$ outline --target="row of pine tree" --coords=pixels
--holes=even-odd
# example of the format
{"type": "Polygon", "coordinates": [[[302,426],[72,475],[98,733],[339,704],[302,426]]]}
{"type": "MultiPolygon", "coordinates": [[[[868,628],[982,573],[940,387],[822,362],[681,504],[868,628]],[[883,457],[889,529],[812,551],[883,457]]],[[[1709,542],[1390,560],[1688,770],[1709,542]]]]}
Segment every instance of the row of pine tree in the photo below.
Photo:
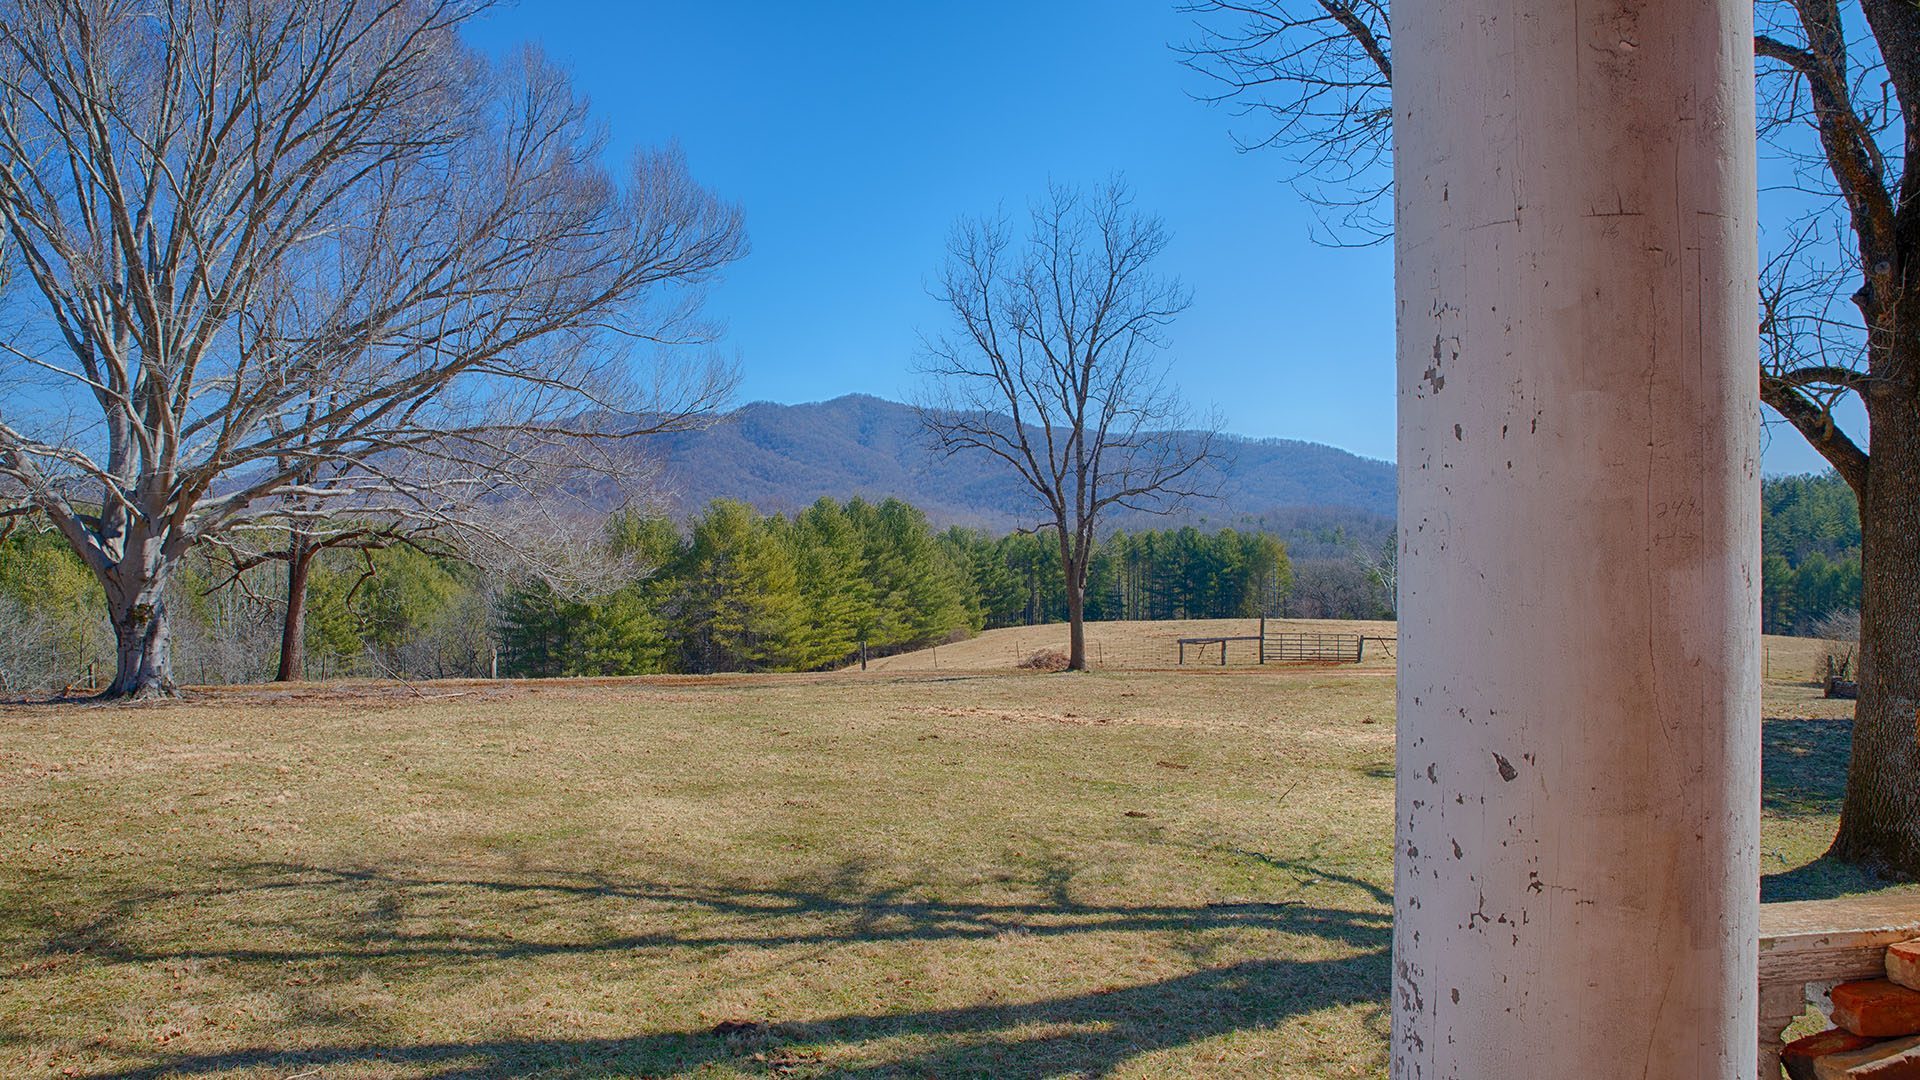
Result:
{"type": "MultiPolygon", "coordinates": [[[[501,583],[452,558],[403,545],[368,551],[329,551],[319,557],[308,580],[304,640],[308,677],[536,676],[817,669],[953,639],[988,628],[1065,619],[1058,546],[1048,534],[995,535],[957,527],[936,533],[921,512],[900,500],[822,500],[793,516],[762,515],[739,501],[718,500],[683,524],[621,512],[605,522],[602,556],[620,570],[616,587],[588,596],[561,593],[539,581],[501,583]]],[[[1294,578],[1284,543],[1267,533],[1186,529],[1115,534],[1104,542],[1093,568],[1087,610],[1093,619],[1154,619],[1285,614],[1294,578]]],[[[55,533],[21,530],[0,544],[0,691],[45,690],[86,683],[88,669],[106,664],[111,641],[98,585],[55,533]]],[[[206,684],[267,681],[276,666],[283,580],[270,565],[240,573],[203,553],[187,561],[170,594],[175,671],[185,682],[206,684]]],[[[1382,613],[1378,598],[1346,598],[1359,616],[1382,613]]]]}
{"type": "MultiPolygon", "coordinates": [[[[824,498],[791,518],[761,515],[742,503],[719,499],[694,518],[685,536],[667,522],[617,514],[608,524],[609,553],[635,566],[633,581],[607,595],[573,600],[536,581],[507,591],[500,604],[503,673],[538,676],[683,672],[812,670],[845,664],[861,654],[881,655],[961,637],[985,628],[1065,619],[1058,547],[1049,535],[1019,533],[998,537],[957,527],[935,534],[921,512],[898,499],[872,504],[856,498],[843,504],[824,498]]],[[[1095,620],[1280,615],[1292,579],[1284,545],[1269,535],[1224,529],[1207,535],[1190,528],[1116,535],[1104,544],[1090,574],[1088,615],[1095,620]]]]}
{"type": "Polygon", "coordinates": [[[1772,478],[1762,484],[1762,607],[1764,632],[1778,634],[1811,635],[1822,618],[1837,612],[1858,611],[1861,595],[1861,533],[1855,497],[1850,487],[1834,473],[1772,478]]]}
{"type": "MultiPolygon", "coordinates": [[[[605,525],[605,555],[625,569],[623,585],[590,597],[563,595],[539,583],[497,583],[457,560],[404,547],[323,555],[309,581],[305,636],[309,677],[605,674],[819,669],[874,655],[927,645],[987,628],[1065,620],[1058,548],[1049,534],[994,535],[957,527],[936,533],[918,510],[899,500],[857,500],[822,500],[795,515],[762,515],[742,503],[718,500],[684,523],[617,513],[605,525]]],[[[1203,531],[1187,527],[1114,534],[1102,541],[1090,571],[1086,614],[1093,620],[1281,616],[1391,617],[1392,545],[1334,544],[1348,555],[1290,560],[1287,544],[1261,529],[1203,531]]],[[[19,529],[0,545],[0,691],[44,690],[83,680],[112,647],[99,586],[56,534],[19,529]]],[[[1823,617],[1858,605],[1860,533],[1851,490],[1830,474],[1769,479],[1763,485],[1763,621],[1766,632],[1809,634],[1823,617]]],[[[282,584],[268,568],[236,575],[213,559],[195,558],[174,584],[171,607],[177,677],[197,683],[264,681],[275,669],[282,584]]]]}

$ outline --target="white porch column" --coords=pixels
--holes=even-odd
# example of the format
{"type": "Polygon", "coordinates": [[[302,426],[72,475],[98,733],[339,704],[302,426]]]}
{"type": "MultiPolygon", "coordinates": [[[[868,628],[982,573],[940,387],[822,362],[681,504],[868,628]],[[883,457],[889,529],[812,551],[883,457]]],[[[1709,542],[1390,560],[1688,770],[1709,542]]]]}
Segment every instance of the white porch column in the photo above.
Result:
{"type": "Polygon", "coordinates": [[[1757,307],[1751,0],[1413,0],[1394,5],[1401,568],[1393,1075],[1400,1080],[1747,1080],[1755,1074],[1759,776],[1757,307]]]}

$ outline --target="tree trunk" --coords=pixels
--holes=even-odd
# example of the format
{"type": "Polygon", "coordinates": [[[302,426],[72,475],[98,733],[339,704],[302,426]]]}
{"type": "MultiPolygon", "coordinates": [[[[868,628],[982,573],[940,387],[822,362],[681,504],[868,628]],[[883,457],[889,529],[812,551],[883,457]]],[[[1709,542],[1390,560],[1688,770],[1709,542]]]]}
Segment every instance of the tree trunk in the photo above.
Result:
{"type": "Polygon", "coordinates": [[[317,550],[306,535],[297,533],[291,538],[287,580],[286,603],[279,664],[275,682],[304,681],[304,618],[311,562],[317,550]]]}
{"type": "Polygon", "coordinates": [[[163,592],[164,577],[157,573],[143,574],[131,565],[123,564],[122,569],[128,576],[138,575],[142,580],[107,589],[111,618],[116,638],[117,669],[114,680],[100,695],[102,699],[170,697],[175,691],[170,672],[170,644],[163,592]]]}
{"type": "Polygon", "coordinates": [[[1026,619],[1027,625],[1037,625],[1042,621],[1038,591],[1038,582],[1037,559],[1029,559],[1027,567],[1027,577],[1029,589],[1029,594],[1026,611],[1026,619]]]}
{"type": "Polygon", "coordinates": [[[1086,561],[1076,561],[1066,549],[1067,545],[1062,541],[1062,563],[1069,628],[1069,658],[1067,671],[1087,671],[1084,624],[1086,561]]]}
{"type": "Polygon", "coordinates": [[[1084,587],[1070,582],[1067,587],[1067,602],[1070,640],[1068,670],[1077,671],[1089,670],[1086,654],[1084,618],[1084,587]]]}
{"type": "Polygon", "coordinates": [[[1871,460],[1860,508],[1862,531],[1862,590],[1859,692],[1852,737],[1851,759],[1839,830],[1830,852],[1833,856],[1894,876],[1920,879],[1920,489],[1920,404],[1907,395],[1869,402],[1871,460]]]}

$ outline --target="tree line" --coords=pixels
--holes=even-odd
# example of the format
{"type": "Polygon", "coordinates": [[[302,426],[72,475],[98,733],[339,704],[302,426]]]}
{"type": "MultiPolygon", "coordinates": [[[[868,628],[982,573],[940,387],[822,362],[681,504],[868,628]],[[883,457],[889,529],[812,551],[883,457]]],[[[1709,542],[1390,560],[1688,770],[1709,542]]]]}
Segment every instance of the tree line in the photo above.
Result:
{"type": "MultiPolygon", "coordinates": [[[[1067,621],[1069,612],[1058,544],[1042,534],[1020,532],[1000,536],[956,526],[936,534],[921,511],[899,500],[838,502],[824,498],[790,518],[717,499],[682,532],[666,521],[618,514],[608,521],[609,555],[633,561],[635,580],[610,594],[587,600],[568,600],[537,581],[507,591],[499,611],[503,674],[535,676],[680,672],[815,670],[956,639],[991,628],[1067,621]]],[[[1259,617],[1285,615],[1294,580],[1284,544],[1271,535],[1224,528],[1208,535],[1192,527],[1113,534],[1096,547],[1090,564],[1087,615],[1097,620],[1259,617]]]]}
{"type": "MultiPolygon", "coordinates": [[[[533,576],[506,582],[443,551],[408,545],[320,551],[305,582],[302,642],[309,677],[567,676],[675,672],[814,670],[933,644],[996,627],[1065,621],[1066,605],[1056,543],[1037,533],[994,534],[958,527],[935,532],[922,512],[901,500],[822,499],[799,513],[763,515],[740,501],[717,500],[683,523],[621,511],[606,518],[596,557],[618,567],[614,586],[587,596],[566,593],[533,576]]],[[[1213,618],[1287,614],[1301,605],[1285,543],[1270,534],[1224,528],[1208,534],[1192,527],[1113,534],[1098,545],[1092,566],[1088,613],[1096,619],[1213,618]]],[[[0,689],[15,692],[55,690],[112,672],[113,634],[102,613],[99,585],[60,537],[22,530],[0,542],[0,621],[11,629],[0,647],[0,689]]],[[[269,564],[237,568],[214,548],[186,560],[170,600],[176,614],[175,663],[183,680],[201,683],[265,681],[274,677],[284,613],[284,574],[269,564]]],[[[1370,599],[1360,616],[1379,613],[1370,599]]]]}
{"type": "Polygon", "coordinates": [[[1762,614],[1765,633],[1811,636],[1821,620],[1835,613],[1858,612],[1862,594],[1861,531],[1854,492],[1836,473],[1769,478],[1762,484],[1762,614]]]}
{"type": "Polygon", "coordinates": [[[745,503],[723,499],[710,503],[683,534],[668,521],[621,514],[608,519],[609,554],[632,562],[632,580],[610,593],[590,599],[566,599],[538,580],[509,590],[499,607],[503,674],[534,676],[690,672],[814,670],[838,665],[858,655],[862,641],[874,652],[897,651],[972,632],[980,623],[966,580],[918,510],[894,498],[873,505],[857,498],[842,504],[825,498],[792,517],[763,516],[745,503]]]}
{"type": "MultiPolygon", "coordinates": [[[[322,552],[306,582],[303,644],[309,677],[577,676],[639,673],[814,670],[853,662],[864,643],[871,657],[916,648],[986,629],[1066,621],[1067,609],[1057,544],[1044,534],[932,528],[921,511],[898,499],[821,501],[798,513],[763,515],[739,501],[717,500],[683,523],[621,511],[604,522],[599,555],[620,568],[617,586],[586,597],[565,594],[535,577],[508,584],[444,551],[408,546],[322,552]]],[[[1393,537],[1358,536],[1337,525],[1313,531],[1293,522],[1286,539],[1254,526],[1118,531],[1098,543],[1089,563],[1086,614],[1093,621],[1255,617],[1392,618],[1393,537]]],[[[21,530],[0,543],[0,688],[15,692],[57,689],[111,669],[113,639],[93,577],[59,536],[21,530]]],[[[1811,634],[1824,616],[1858,609],[1860,529],[1850,488],[1832,473],[1763,481],[1763,616],[1766,633],[1811,634]]],[[[274,677],[285,574],[262,566],[240,572],[211,552],[188,560],[172,601],[180,622],[174,645],[182,679],[197,683],[260,682],[274,677]]]]}

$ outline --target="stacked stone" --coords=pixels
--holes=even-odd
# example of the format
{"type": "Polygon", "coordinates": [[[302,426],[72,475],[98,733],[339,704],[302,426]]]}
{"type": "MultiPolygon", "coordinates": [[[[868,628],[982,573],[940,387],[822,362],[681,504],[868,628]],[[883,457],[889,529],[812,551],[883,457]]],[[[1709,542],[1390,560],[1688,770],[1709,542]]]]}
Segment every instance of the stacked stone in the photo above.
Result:
{"type": "Polygon", "coordinates": [[[1885,962],[1887,978],[1842,983],[1831,992],[1835,1028],[1790,1043],[1782,1051],[1782,1063],[1792,1080],[1920,1080],[1920,940],[1889,946],[1885,962]]]}

